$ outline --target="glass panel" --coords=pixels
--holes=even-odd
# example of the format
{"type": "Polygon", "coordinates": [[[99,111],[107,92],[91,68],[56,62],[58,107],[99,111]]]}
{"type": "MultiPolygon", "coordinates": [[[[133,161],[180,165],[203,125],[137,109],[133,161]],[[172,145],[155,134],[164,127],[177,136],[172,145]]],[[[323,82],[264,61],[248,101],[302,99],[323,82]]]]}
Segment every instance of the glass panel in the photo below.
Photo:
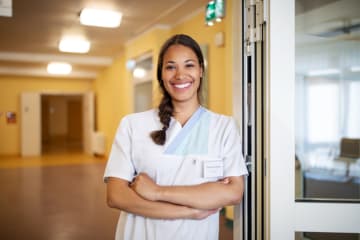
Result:
{"type": "Polygon", "coordinates": [[[360,238],[360,234],[354,233],[334,233],[308,232],[296,232],[295,235],[295,240],[340,240],[338,239],[345,240],[359,240],[360,238]]]}
{"type": "Polygon", "coordinates": [[[295,104],[296,170],[296,193],[296,199],[310,198],[316,200],[324,199],[338,201],[350,200],[355,201],[360,200],[360,10],[360,0],[296,0],[296,16],[295,20],[296,30],[295,65],[296,71],[295,104]]]}

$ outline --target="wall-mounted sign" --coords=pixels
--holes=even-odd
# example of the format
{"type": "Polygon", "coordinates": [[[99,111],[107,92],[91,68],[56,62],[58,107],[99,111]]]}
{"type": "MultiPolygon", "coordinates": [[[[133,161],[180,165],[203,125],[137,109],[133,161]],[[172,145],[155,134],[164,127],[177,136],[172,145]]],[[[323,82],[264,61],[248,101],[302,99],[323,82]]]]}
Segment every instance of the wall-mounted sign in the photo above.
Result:
{"type": "Polygon", "coordinates": [[[16,123],[16,113],[14,112],[6,112],[6,120],[8,124],[16,123]]]}
{"type": "Polygon", "coordinates": [[[211,0],[213,1],[209,1],[206,8],[206,18],[205,16],[206,23],[209,27],[210,26],[214,25],[214,21],[219,22],[223,21],[222,20],[225,16],[225,0],[211,0]]]}

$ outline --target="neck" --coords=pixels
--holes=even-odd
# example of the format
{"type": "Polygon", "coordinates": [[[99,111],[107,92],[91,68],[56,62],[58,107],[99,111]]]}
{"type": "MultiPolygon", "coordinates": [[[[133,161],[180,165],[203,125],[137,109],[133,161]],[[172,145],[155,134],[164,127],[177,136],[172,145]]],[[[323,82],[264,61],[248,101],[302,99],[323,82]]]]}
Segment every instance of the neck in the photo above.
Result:
{"type": "Polygon", "coordinates": [[[174,110],[173,115],[176,120],[183,126],[197,109],[199,108],[200,104],[197,102],[191,104],[187,103],[178,103],[173,102],[174,110]]]}

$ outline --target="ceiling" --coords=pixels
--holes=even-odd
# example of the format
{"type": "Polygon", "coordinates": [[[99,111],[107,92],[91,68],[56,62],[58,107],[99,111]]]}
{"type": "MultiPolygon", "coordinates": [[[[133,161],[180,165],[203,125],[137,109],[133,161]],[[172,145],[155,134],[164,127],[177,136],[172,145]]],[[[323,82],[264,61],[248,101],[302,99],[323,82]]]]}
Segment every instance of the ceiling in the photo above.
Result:
{"type": "Polygon", "coordinates": [[[121,49],[123,45],[150,29],[156,27],[170,27],[175,25],[191,15],[199,12],[205,9],[207,0],[158,0],[154,1],[144,0],[33,0],[19,0],[13,1],[5,0],[0,2],[0,14],[8,5],[12,5],[12,17],[0,16],[0,75],[21,75],[47,77],[46,66],[51,61],[66,61],[72,64],[73,72],[67,77],[92,79],[96,77],[97,73],[112,63],[113,58],[121,54],[121,49]],[[79,14],[84,7],[93,7],[120,11],[123,15],[120,27],[112,29],[87,26],[80,25],[79,14]],[[80,54],[62,53],[58,51],[58,45],[61,38],[70,35],[81,35],[91,42],[91,48],[88,54],[80,54]]]}
{"type": "Polygon", "coordinates": [[[350,78],[359,79],[360,72],[351,72],[349,69],[360,66],[360,0],[296,0],[296,16],[295,21],[296,29],[296,73],[305,75],[311,70],[334,69],[339,69],[343,78],[350,78]]]}

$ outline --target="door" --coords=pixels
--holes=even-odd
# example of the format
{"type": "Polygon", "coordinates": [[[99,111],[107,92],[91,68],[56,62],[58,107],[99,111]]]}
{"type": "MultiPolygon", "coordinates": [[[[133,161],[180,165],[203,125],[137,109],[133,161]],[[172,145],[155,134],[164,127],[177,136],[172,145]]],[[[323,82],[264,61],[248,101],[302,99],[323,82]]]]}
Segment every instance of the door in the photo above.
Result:
{"type": "MultiPolygon", "coordinates": [[[[358,51],[359,47],[358,27],[355,27],[359,12],[359,2],[348,0],[338,1],[266,0],[268,15],[266,46],[266,62],[265,73],[268,84],[265,95],[268,100],[268,104],[265,109],[265,128],[267,135],[264,145],[269,147],[265,152],[267,165],[266,172],[269,205],[266,210],[268,226],[266,237],[270,239],[359,239],[360,225],[360,196],[349,199],[341,197],[337,198],[330,197],[319,198],[295,197],[296,189],[295,171],[298,158],[302,159],[306,154],[308,160],[301,163],[301,169],[307,172],[307,175],[302,173],[303,181],[309,183],[309,177],[316,175],[318,180],[312,178],[313,182],[324,179],[324,173],[328,177],[330,167],[336,175],[338,180],[332,178],[320,183],[330,185],[330,190],[343,179],[343,184],[356,184],[357,175],[349,175],[356,164],[356,160],[347,159],[341,163],[335,145],[328,145],[333,141],[315,141],[323,138],[317,136],[318,130],[331,126],[325,133],[334,139],[339,139],[347,134],[353,134],[359,129],[355,126],[350,132],[346,132],[349,126],[345,124],[349,116],[358,116],[358,101],[357,107],[352,109],[351,104],[354,100],[347,100],[353,91],[357,89],[358,79],[355,72],[349,73],[353,66],[360,63],[358,51]],[[357,47],[339,51],[339,45],[335,43],[339,38],[348,39],[351,46],[357,47]],[[302,104],[298,104],[299,88],[308,89],[305,93],[306,101],[302,104]],[[318,119],[326,118],[317,125],[309,120],[313,118],[315,113],[318,119]],[[308,152],[312,149],[317,149],[317,158],[310,158],[308,152]],[[342,95],[350,82],[356,82],[346,94],[342,95]],[[304,25],[308,27],[300,37],[296,36],[304,25]],[[304,162],[311,165],[315,163],[316,169],[303,165],[304,162]],[[302,85],[298,85],[299,74],[304,81],[302,85]],[[302,54],[308,50],[308,55],[302,58],[302,54]],[[325,154],[318,150],[328,148],[325,154]],[[332,72],[319,71],[332,68],[332,72]],[[325,52],[321,51],[327,46],[331,46],[325,52]],[[328,61],[323,53],[331,57],[328,61]],[[338,118],[336,112],[342,113],[338,118]],[[328,169],[322,167],[327,164],[328,169]],[[340,70],[334,71],[339,66],[340,70]],[[315,134],[310,129],[315,129],[315,134]],[[350,12],[344,12],[347,8],[350,12]],[[345,106],[345,110],[339,106],[345,106]],[[348,53],[351,58],[347,58],[348,53]],[[311,101],[310,106],[307,101],[311,101]],[[315,97],[316,101],[311,100],[315,97]]],[[[321,192],[325,188],[318,188],[321,192]]]]}
{"type": "Polygon", "coordinates": [[[23,157],[30,156],[37,156],[41,155],[41,98],[39,93],[34,93],[28,92],[21,94],[21,154],[23,157]]]}
{"type": "Polygon", "coordinates": [[[79,99],[75,98],[71,98],[71,99],[67,101],[67,109],[68,113],[67,120],[67,138],[70,142],[74,143],[74,142],[78,144],[82,142],[82,126],[83,122],[82,117],[82,103],[80,97],[79,99]]]}

